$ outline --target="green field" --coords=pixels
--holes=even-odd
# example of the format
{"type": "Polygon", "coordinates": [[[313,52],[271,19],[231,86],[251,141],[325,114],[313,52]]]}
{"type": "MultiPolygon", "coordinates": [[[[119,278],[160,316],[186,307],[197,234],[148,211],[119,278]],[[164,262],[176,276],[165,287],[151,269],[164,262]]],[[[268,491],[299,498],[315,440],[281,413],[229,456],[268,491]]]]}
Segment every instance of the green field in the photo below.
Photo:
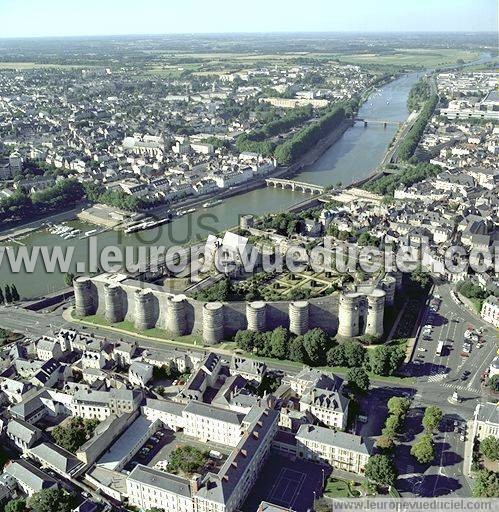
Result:
{"type": "Polygon", "coordinates": [[[456,64],[460,61],[469,62],[478,59],[479,52],[457,49],[397,49],[391,53],[375,54],[377,53],[342,55],[338,58],[343,62],[357,64],[368,64],[391,65],[429,68],[456,64]]]}
{"type": "Polygon", "coordinates": [[[50,64],[30,62],[0,62],[0,70],[6,70],[10,69],[17,70],[47,69],[66,69],[85,68],[89,68],[94,66],[89,66],[62,64],[50,64]]]}

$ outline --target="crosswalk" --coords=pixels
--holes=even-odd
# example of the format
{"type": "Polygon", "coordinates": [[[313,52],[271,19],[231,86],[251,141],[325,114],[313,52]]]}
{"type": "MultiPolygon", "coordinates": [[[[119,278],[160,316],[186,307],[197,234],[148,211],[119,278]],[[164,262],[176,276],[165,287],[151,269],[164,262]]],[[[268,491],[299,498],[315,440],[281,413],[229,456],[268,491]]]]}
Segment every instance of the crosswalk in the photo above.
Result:
{"type": "Polygon", "coordinates": [[[480,388],[473,387],[469,387],[465,385],[458,385],[451,383],[443,383],[442,386],[447,388],[456,389],[454,390],[473,392],[479,393],[481,391],[480,388]]]}
{"type": "Polygon", "coordinates": [[[477,392],[477,393],[481,391],[479,386],[469,386],[469,384],[458,384],[455,382],[443,382],[448,376],[444,371],[432,374],[428,378],[428,382],[436,383],[440,383],[442,387],[458,390],[460,391],[477,392]]]}
{"type": "Polygon", "coordinates": [[[428,382],[439,382],[445,379],[446,378],[446,374],[444,373],[437,373],[439,374],[430,375],[428,378],[428,382]]]}

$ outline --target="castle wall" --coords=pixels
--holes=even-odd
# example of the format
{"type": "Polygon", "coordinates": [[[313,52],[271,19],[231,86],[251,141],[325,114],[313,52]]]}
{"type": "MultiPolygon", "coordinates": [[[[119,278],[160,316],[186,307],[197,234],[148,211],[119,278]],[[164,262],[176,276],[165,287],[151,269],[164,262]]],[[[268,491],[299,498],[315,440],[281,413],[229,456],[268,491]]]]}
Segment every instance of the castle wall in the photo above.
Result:
{"type": "MultiPolygon", "coordinates": [[[[182,295],[165,292],[161,287],[127,278],[115,281],[109,275],[101,275],[87,280],[83,278],[84,284],[75,296],[77,310],[81,311],[81,316],[95,313],[106,318],[111,324],[126,320],[134,324],[139,331],[155,327],[162,329],[174,337],[186,334],[202,335],[206,343],[212,344],[233,336],[239,330],[244,330],[249,328],[248,315],[253,316],[254,311],[248,311],[249,306],[247,302],[235,302],[223,303],[221,311],[213,312],[208,307],[208,314],[204,303],[182,295]]],[[[338,297],[335,295],[296,302],[285,301],[265,303],[263,318],[262,313],[258,313],[258,320],[253,317],[253,327],[258,326],[258,330],[270,330],[282,326],[302,334],[308,329],[319,327],[330,334],[335,334],[338,329],[338,297]],[[290,311],[293,311],[293,320],[290,325],[290,311]]]]}

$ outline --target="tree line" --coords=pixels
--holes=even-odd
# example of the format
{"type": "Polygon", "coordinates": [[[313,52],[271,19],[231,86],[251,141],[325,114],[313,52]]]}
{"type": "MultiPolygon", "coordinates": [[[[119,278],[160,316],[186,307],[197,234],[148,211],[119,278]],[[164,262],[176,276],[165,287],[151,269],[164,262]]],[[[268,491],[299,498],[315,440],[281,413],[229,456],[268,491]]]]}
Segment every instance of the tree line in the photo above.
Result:
{"type": "Polygon", "coordinates": [[[424,104],[416,121],[409,131],[405,138],[401,143],[399,147],[398,154],[399,159],[403,161],[411,161],[420,140],[438,102],[438,95],[433,93],[424,104]]]}
{"type": "Polygon", "coordinates": [[[395,191],[402,185],[407,187],[431,177],[435,176],[443,170],[437,165],[426,163],[418,163],[420,164],[413,165],[395,174],[391,174],[383,176],[378,179],[368,183],[364,184],[362,188],[371,192],[386,196],[393,196],[395,191]]]}
{"type": "MultiPolygon", "coordinates": [[[[381,376],[394,375],[406,355],[403,347],[397,346],[380,345],[370,351],[358,341],[350,340],[340,344],[319,328],[312,329],[303,335],[298,336],[291,334],[285,327],[278,327],[273,330],[260,333],[248,330],[240,330],[233,336],[238,349],[261,356],[284,360],[289,360],[309,365],[314,367],[327,365],[333,367],[360,368],[381,376]]],[[[363,376],[358,371],[357,376],[362,378],[362,382],[366,382],[363,376]]],[[[356,375],[351,371],[350,376],[356,375]]]]}
{"type": "Polygon", "coordinates": [[[53,186],[39,192],[29,194],[23,190],[18,190],[11,196],[0,200],[0,221],[13,220],[23,220],[30,219],[45,213],[52,212],[72,206],[83,198],[85,194],[83,186],[75,180],[62,180],[53,186]]]}
{"type": "Polygon", "coordinates": [[[311,149],[318,141],[340,125],[345,118],[346,113],[343,105],[338,105],[315,121],[307,125],[296,133],[282,144],[275,148],[274,155],[280,165],[289,165],[295,162],[299,156],[311,149]]]}

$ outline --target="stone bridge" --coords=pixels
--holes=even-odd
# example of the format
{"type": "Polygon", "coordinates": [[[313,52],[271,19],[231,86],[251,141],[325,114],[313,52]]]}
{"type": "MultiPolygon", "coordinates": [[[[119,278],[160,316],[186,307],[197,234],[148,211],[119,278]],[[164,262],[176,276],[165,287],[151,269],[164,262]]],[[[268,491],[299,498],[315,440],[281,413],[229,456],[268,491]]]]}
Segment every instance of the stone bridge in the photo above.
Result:
{"type": "Polygon", "coordinates": [[[323,186],[308,183],[287,179],[274,178],[270,178],[265,180],[268,187],[272,187],[277,188],[296,190],[300,191],[304,193],[315,194],[323,194],[325,191],[325,187],[323,186]]]}

